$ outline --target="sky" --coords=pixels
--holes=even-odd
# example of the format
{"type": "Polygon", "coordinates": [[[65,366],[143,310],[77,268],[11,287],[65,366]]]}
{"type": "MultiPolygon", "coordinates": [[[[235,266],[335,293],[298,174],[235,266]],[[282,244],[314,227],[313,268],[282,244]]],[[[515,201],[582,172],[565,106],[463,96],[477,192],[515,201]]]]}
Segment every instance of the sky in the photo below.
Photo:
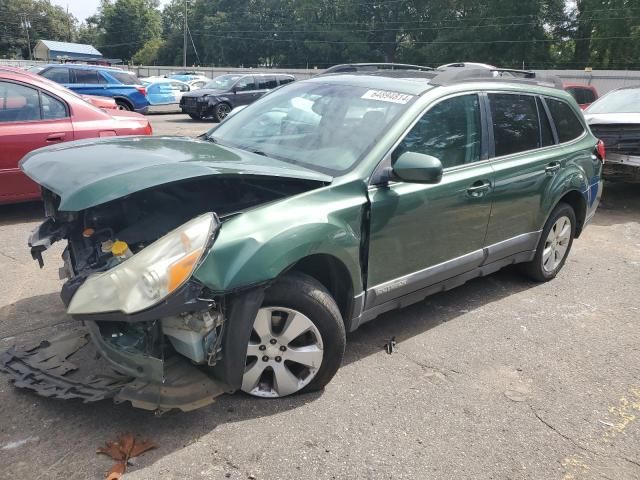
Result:
{"type": "MultiPolygon", "coordinates": [[[[61,6],[66,9],[68,5],[69,10],[79,21],[83,21],[88,17],[96,13],[100,3],[100,0],[51,0],[52,4],[61,6]]],[[[170,2],[169,0],[160,0],[161,7],[170,2]]]]}

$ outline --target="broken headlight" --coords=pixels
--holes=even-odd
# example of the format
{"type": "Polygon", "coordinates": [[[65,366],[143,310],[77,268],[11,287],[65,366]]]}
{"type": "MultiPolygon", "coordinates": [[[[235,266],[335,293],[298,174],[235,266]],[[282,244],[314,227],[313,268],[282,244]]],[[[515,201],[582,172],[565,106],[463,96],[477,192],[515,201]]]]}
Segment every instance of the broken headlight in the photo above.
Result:
{"type": "Polygon", "coordinates": [[[153,306],[181,286],[190,276],[202,257],[216,222],[212,213],[206,213],[188,222],[159,239],[128,259],[108,271],[92,275],[82,284],[73,297],[68,308],[68,314],[85,314],[116,311],[121,311],[128,314],[137,312],[153,306]]]}

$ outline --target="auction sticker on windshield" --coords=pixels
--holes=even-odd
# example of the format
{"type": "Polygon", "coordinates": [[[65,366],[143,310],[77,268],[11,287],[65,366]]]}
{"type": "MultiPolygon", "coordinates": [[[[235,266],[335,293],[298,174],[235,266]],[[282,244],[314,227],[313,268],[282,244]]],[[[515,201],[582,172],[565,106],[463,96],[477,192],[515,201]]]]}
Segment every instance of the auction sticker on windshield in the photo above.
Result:
{"type": "Polygon", "coordinates": [[[401,104],[405,104],[409,102],[413,97],[412,95],[404,94],[398,92],[379,90],[369,90],[363,94],[361,98],[401,104]]]}

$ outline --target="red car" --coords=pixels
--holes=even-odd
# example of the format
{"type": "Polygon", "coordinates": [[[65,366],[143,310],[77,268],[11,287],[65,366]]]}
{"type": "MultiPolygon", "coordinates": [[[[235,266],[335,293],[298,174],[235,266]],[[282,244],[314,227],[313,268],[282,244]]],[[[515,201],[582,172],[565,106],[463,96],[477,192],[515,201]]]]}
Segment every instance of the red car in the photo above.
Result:
{"type": "Polygon", "coordinates": [[[87,138],[122,135],[151,135],[152,128],[148,120],[140,114],[119,110],[106,110],[98,107],[60,85],[21,69],[9,67],[0,67],[0,165],[0,204],[33,200],[40,198],[40,189],[38,185],[26,177],[18,167],[18,163],[25,154],[35,149],[62,142],[87,138]]]}
{"type": "Polygon", "coordinates": [[[579,105],[582,110],[586,109],[588,107],[597,100],[599,96],[597,90],[593,86],[584,84],[568,83],[564,83],[563,86],[565,91],[571,94],[579,105]]]}

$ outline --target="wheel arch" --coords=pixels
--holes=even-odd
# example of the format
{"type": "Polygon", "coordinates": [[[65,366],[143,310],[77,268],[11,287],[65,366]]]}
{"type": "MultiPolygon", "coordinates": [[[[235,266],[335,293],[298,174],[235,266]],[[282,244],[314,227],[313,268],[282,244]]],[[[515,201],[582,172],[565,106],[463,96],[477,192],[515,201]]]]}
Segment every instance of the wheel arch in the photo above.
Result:
{"type": "Polygon", "coordinates": [[[324,253],[310,255],[302,258],[281,273],[283,275],[289,272],[298,272],[303,273],[313,278],[323,285],[335,300],[345,323],[349,321],[353,315],[354,286],[348,268],[340,259],[333,255],[324,253]]]}
{"type": "Polygon", "coordinates": [[[127,104],[131,110],[132,111],[134,111],[135,107],[132,101],[126,97],[122,96],[114,96],[113,98],[116,103],[119,101],[120,101],[127,104]]]}
{"type": "Polygon", "coordinates": [[[576,225],[575,238],[578,238],[582,232],[585,223],[587,210],[587,202],[582,193],[577,190],[571,190],[562,196],[553,209],[560,203],[566,203],[572,207],[576,216],[576,225]]]}

